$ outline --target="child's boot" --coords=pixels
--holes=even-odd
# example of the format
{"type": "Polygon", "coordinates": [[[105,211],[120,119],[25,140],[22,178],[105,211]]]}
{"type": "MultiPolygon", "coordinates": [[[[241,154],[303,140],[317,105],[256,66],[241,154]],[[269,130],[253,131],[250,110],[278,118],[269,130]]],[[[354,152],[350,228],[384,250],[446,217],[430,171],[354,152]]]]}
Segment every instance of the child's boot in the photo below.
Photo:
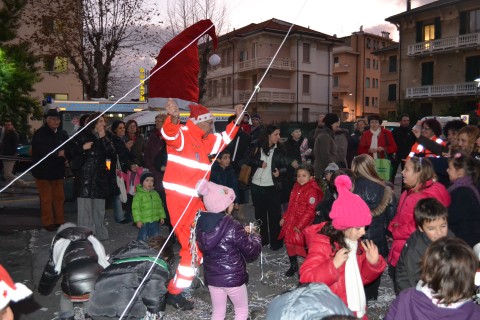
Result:
{"type": "Polygon", "coordinates": [[[184,310],[192,310],[194,307],[194,302],[186,298],[182,291],[182,293],[174,295],[174,294],[167,293],[166,303],[171,305],[177,309],[184,310]]]}
{"type": "Polygon", "coordinates": [[[292,277],[298,270],[298,265],[297,256],[289,256],[290,264],[290,268],[286,271],[285,276],[288,277],[292,277]]]}

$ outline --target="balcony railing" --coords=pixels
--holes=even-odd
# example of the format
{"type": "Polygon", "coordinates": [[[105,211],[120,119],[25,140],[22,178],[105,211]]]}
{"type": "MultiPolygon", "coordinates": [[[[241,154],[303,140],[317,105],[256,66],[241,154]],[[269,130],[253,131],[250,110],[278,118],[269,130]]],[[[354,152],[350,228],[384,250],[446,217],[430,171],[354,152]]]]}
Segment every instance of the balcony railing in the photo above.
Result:
{"type": "MultiPolygon", "coordinates": [[[[295,93],[291,92],[267,91],[261,90],[256,96],[254,95],[251,102],[272,102],[287,103],[291,103],[295,102],[295,93]]],[[[239,99],[238,97],[240,103],[246,103],[252,94],[252,91],[240,91],[239,94],[239,99]]]]}
{"type": "Polygon", "coordinates": [[[335,93],[343,93],[350,92],[350,87],[347,85],[337,85],[332,87],[332,92],[335,93]]]}
{"type": "Polygon", "coordinates": [[[476,95],[477,85],[475,82],[469,82],[467,83],[452,84],[442,85],[436,85],[416,87],[406,89],[406,98],[411,98],[434,97],[452,96],[467,95],[476,95]]]}
{"type": "Polygon", "coordinates": [[[452,51],[461,48],[475,47],[480,45],[480,33],[474,33],[439,39],[437,39],[425,42],[417,43],[408,46],[407,55],[411,56],[446,51],[452,51]]]}
{"type": "Polygon", "coordinates": [[[350,72],[350,66],[348,65],[336,65],[334,64],[333,72],[334,74],[339,73],[346,73],[350,72]]]}
{"type": "MultiPolygon", "coordinates": [[[[246,71],[261,68],[265,68],[269,65],[272,60],[272,57],[265,58],[257,58],[239,62],[239,72],[246,71]]],[[[296,70],[296,62],[288,57],[279,58],[277,57],[274,61],[272,65],[272,69],[292,70],[296,70]]]]}

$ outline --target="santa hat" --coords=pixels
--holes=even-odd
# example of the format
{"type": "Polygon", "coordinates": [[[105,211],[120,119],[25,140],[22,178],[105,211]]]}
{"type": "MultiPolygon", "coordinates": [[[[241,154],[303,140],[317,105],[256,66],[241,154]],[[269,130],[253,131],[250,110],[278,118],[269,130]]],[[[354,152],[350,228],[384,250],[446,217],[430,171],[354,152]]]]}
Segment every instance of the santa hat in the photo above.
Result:
{"type": "Polygon", "coordinates": [[[213,116],[207,108],[201,105],[189,105],[190,111],[190,115],[189,119],[194,123],[197,124],[204,121],[213,120],[213,116]]]}
{"type": "Polygon", "coordinates": [[[370,225],[372,218],[369,208],[363,199],[361,199],[358,195],[354,194],[350,191],[352,187],[352,181],[347,175],[341,175],[336,178],[334,182],[338,192],[338,197],[334,202],[330,213],[330,217],[332,220],[333,227],[338,230],[343,230],[354,227],[360,227],[370,225]]]}
{"type": "Polygon", "coordinates": [[[202,35],[208,34],[212,39],[214,49],[217,49],[217,38],[214,25],[209,19],[198,22],[184,30],[165,45],[162,48],[157,58],[157,63],[151,71],[152,76],[149,80],[149,106],[164,107],[167,98],[176,98],[191,102],[197,103],[199,98],[198,77],[199,69],[198,46],[197,42],[192,43],[193,40],[202,35]],[[163,65],[186,46],[189,46],[172,60],[164,66],[163,65]],[[162,66],[158,71],[155,71],[162,66]]]}
{"type": "Polygon", "coordinates": [[[25,286],[24,284],[20,283],[14,283],[12,279],[6,270],[0,264],[0,310],[4,309],[11,301],[16,302],[26,298],[32,294],[32,291],[25,286]]]}
{"type": "Polygon", "coordinates": [[[234,202],[236,196],[235,195],[234,190],[225,186],[219,185],[208,181],[203,179],[198,181],[197,186],[197,190],[199,195],[203,196],[203,202],[207,211],[215,213],[223,212],[228,208],[230,204],[234,202]]]}

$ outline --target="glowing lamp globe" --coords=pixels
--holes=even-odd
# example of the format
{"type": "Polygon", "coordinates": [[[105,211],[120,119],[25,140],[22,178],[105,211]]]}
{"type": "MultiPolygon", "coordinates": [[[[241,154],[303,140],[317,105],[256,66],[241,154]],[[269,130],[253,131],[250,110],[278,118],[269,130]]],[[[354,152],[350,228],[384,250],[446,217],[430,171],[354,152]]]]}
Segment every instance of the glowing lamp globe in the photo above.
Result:
{"type": "Polygon", "coordinates": [[[212,54],[214,55],[211,55],[209,59],[209,63],[211,66],[215,66],[219,64],[221,60],[221,58],[216,54],[212,54]]]}

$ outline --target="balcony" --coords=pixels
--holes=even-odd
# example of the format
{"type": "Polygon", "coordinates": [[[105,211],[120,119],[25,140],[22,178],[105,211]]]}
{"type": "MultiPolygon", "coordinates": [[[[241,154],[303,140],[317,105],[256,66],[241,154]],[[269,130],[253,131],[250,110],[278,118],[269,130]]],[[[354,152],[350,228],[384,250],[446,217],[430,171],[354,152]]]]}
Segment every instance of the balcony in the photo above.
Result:
{"type": "Polygon", "coordinates": [[[343,93],[349,93],[350,91],[350,86],[346,85],[337,85],[332,87],[332,93],[338,93],[336,94],[343,93]]]}
{"type": "Polygon", "coordinates": [[[425,86],[409,88],[406,89],[406,98],[414,98],[437,97],[447,97],[451,96],[472,95],[476,95],[477,85],[475,82],[469,82],[465,83],[440,85],[425,86]]]}
{"type": "MultiPolygon", "coordinates": [[[[295,103],[295,93],[291,92],[270,91],[262,89],[256,96],[254,95],[251,102],[264,102],[291,103],[295,103]]],[[[238,97],[240,103],[246,103],[252,94],[252,91],[240,91],[238,97]]]]}
{"type": "Polygon", "coordinates": [[[440,39],[425,42],[417,43],[408,46],[407,55],[410,56],[423,55],[433,53],[454,51],[455,50],[469,48],[473,47],[480,46],[480,33],[473,33],[471,34],[459,35],[459,36],[440,39]]]}
{"type": "MultiPolygon", "coordinates": [[[[257,69],[263,68],[267,68],[271,61],[272,61],[273,57],[269,57],[265,58],[257,58],[239,62],[238,67],[239,72],[242,72],[257,69]]],[[[296,70],[296,62],[288,57],[279,58],[277,57],[273,63],[271,69],[292,70],[296,70]]]]}
{"type": "Polygon", "coordinates": [[[334,64],[333,73],[334,74],[342,73],[346,73],[350,72],[350,66],[348,65],[344,65],[334,64]]]}

